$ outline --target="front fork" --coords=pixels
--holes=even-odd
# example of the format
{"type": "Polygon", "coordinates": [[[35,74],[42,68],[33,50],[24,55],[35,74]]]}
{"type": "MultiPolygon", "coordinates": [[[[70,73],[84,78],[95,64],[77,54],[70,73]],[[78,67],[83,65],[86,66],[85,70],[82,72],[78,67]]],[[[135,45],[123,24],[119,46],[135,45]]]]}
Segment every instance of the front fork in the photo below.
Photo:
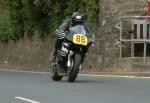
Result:
{"type": "MultiPolygon", "coordinates": [[[[73,66],[73,58],[75,53],[72,51],[70,51],[68,55],[67,67],[70,68],[74,67],[73,66]]],[[[82,67],[81,64],[83,63],[85,56],[82,55],[82,59],[79,69],[83,68],[82,67]]]]}
{"type": "Polygon", "coordinates": [[[71,50],[68,55],[67,68],[68,66],[68,68],[72,66],[72,58],[74,54],[73,50],[72,52],[71,50]]]}

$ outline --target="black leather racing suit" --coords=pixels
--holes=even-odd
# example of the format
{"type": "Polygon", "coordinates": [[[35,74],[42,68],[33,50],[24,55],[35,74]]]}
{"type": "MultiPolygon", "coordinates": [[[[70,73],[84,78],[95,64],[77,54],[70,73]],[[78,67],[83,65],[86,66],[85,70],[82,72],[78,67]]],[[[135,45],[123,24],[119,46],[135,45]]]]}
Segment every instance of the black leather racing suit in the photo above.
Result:
{"type": "MultiPolygon", "coordinates": [[[[70,28],[78,24],[72,23],[72,20],[70,19],[66,19],[60,26],[56,31],[57,38],[55,44],[53,55],[54,57],[54,62],[57,54],[57,50],[61,49],[61,46],[63,39],[66,35],[67,33],[68,35],[69,29],[70,28]]],[[[83,23],[80,23],[84,25],[85,29],[89,32],[89,30],[87,26],[83,23]]],[[[87,51],[88,50],[84,51],[87,52],[87,51]]]]}

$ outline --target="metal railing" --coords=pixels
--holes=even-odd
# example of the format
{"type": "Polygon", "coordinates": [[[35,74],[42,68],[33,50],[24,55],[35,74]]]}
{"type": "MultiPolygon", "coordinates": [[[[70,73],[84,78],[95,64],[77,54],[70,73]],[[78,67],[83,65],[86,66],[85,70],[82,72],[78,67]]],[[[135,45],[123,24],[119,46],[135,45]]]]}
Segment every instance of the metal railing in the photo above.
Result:
{"type": "Polygon", "coordinates": [[[119,57],[122,58],[122,53],[123,51],[122,46],[124,42],[129,43],[131,43],[131,57],[134,57],[134,44],[137,43],[142,43],[144,44],[143,57],[143,63],[146,63],[147,51],[147,44],[150,43],[150,23],[149,19],[150,21],[150,16],[122,16],[124,17],[120,17],[120,44],[119,49],[120,47],[120,52],[119,57]],[[133,35],[130,36],[132,37],[127,39],[123,38],[124,33],[123,30],[124,28],[123,23],[127,21],[130,22],[132,22],[132,26],[131,28],[133,32],[133,35]],[[134,37],[136,34],[136,38],[134,37]],[[137,25],[136,23],[137,21],[137,25]],[[140,29],[142,30],[139,30],[140,29]]]}

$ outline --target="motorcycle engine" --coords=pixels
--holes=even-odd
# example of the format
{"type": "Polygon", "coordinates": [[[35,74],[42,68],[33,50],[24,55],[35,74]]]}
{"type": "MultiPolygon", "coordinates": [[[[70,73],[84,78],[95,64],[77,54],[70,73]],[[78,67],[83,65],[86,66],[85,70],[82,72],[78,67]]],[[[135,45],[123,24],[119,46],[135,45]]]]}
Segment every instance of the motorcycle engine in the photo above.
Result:
{"type": "Polygon", "coordinates": [[[60,52],[61,56],[66,57],[69,51],[67,48],[69,46],[68,43],[63,43],[62,47],[60,52]]]}

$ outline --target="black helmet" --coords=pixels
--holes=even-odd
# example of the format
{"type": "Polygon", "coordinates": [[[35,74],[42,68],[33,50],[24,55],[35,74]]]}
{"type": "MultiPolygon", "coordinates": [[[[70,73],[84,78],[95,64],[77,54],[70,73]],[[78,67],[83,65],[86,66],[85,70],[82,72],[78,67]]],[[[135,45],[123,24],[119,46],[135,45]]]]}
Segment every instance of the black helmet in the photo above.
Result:
{"type": "Polygon", "coordinates": [[[78,12],[74,12],[72,16],[72,23],[75,25],[79,24],[83,24],[84,20],[83,19],[83,15],[78,12]]]}

